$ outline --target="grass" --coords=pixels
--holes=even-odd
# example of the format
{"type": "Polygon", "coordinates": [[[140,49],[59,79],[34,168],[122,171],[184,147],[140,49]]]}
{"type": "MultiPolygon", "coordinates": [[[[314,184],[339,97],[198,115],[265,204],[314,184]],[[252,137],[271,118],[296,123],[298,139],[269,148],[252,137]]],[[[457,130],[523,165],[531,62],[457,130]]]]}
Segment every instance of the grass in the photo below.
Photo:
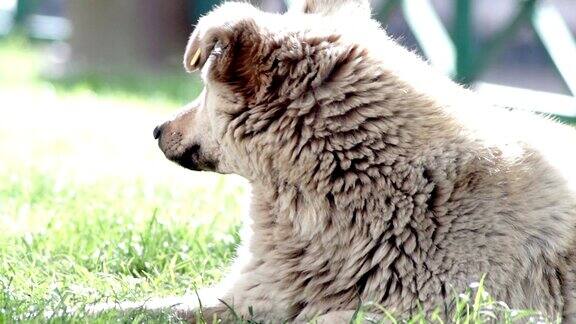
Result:
{"type": "MultiPolygon", "coordinates": [[[[148,314],[137,311],[123,314],[112,312],[86,318],[80,311],[72,314],[66,310],[79,309],[96,302],[110,301],[143,300],[152,297],[193,293],[194,288],[218,282],[234,255],[239,238],[237,232],[248,197],[246,182],[236,177],[188,172],[166,161],[152,140],[151,131],[156,122],[196,95],[199,89],[197,80],[177,74],[125,76],[92,75],[76,76],[61,80],[51,80],[41,76],[42,51],[18,39],[0,41],[0,194],[0,322],[109,323],[178,322],[168,314],[148,314]]],[[[525,320],[534,313],[513,310],[491,298],[479,285],[455,298],[456,312],[451,323],[478,323],[494,321],[509,323],[525,320]]],[[[424,323],[428,321],[443,322],[436,314],[419,314],[408,320],[397,320],[376,305],[367,304],[358,310],[356,322],[375,308],[387,314],[386,322],[424,323]]]]}
{"type": "Polygon", "coordinates": [[[186,188],[186,195],[175,195],[170,184],[155,183],[153,188],[146,188],[146,180],[118,181],[113,178],[103,179],[89,185],[78,184],[34,171],[21,176],[2,176],[0,194],[2,201],[3,230],[9,230],[0,240],[0,302],[3,312],[0,316],[8,322],[12,319],[39,319],[46,310],[77,306],[104,300],[137,300],[159,295],[191,293],[187,289],[212,283],[220,278],[222,271],[233,255],[238,238],[236,234],[237,219],[229,216],[238,214],[237,191],[224,188],[227,181],[220,179],[208,190],[186,188]],[[185,205],[187,195],[198,197],[185,205]]]}

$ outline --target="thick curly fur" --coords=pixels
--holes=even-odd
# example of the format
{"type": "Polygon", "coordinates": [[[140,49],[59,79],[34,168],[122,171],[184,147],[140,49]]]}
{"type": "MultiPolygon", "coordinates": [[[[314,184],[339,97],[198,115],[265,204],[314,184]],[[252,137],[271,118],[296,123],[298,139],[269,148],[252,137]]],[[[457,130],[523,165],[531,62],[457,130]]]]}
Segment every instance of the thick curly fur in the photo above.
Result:
{"type": "MultiPolygon", "coordinates": [[[[401,316],[437,308],[449,313],[452,297],[485,274],[486,290],[512,307],[534,309],[567,319],[574,312],[576,199],[574,169],[576,158],[567,152],[576,142],[574,130],[544,118],[492,107],[476,95],[449,81],[414,55],[390,40],[364,9],[363,1],[317,1],[309,1],[304,12],[293,11],[283,15],[265,14],[246,4],[226,3],[201,19],[188,45],[185,64],[189,71],[201,68],[206,89],[196,105],[163,125],[160,145],[167,157],[190,168],[240,174],[250,180],[253,188],[252,205],[242,247],[229,279],[222,285],[220,298],[246,317],[251,308],[256,318],[265,322],[304,321],[317,316],[340,318],[350,316],[359,303],[372,301],[401,316]],[[200,59],[192,65],[189,58],[201,49],[200,59]]],[[[205,311],[225,315],[227,307],[215,305],[205,311]]]]}

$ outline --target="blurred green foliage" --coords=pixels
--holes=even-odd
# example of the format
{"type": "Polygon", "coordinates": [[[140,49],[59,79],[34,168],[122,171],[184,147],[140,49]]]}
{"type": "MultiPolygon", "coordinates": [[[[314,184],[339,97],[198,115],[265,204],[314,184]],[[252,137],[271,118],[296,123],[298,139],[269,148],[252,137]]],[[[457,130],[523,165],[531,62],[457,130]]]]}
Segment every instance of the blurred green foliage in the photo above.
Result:
{"type": "Polygon", "coordinates": [[[54,76],[51,72],[49,49],[49,43],[31,43],[23,37],[14,36],[9,38],[0,39],[0,86],[6,87],[23,87],[32,88],[49,87],[58,92],[65,94],[83,92],[93,93],[94,95],[108,97],[140,99],[160,103],[167,103],[171,105],[182,105],[194,99],[201,92],[201,84],[197,76],[186,74],[183,69],[170,71],[135,71],[131,73],[100,73],[96,72],[68,73],[58,77],[54,76]]]}

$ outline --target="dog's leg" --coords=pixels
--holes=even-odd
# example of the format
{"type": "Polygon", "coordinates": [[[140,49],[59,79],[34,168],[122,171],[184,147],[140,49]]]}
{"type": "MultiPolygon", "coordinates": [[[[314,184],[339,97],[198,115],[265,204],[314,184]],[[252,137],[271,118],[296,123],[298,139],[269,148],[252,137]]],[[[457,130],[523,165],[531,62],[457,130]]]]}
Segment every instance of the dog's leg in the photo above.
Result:
{"type": "Polygon", "coordinates": [[[199,290],[196,294],[181,296],[176,296],[153,298],[144,301],[132,302],[115,302],[101,303],[89,306],[84,309],[85,313],[92,315],[114,310],[121,312],[125,312],[140,311],[152,313],[165,313],[190,322],[195,322],[198,315],[202,316],[209,324],[215,316],[219,318],[225,313],[227,309],[225,305],[221,303],[219,299],[222,295],[220,290],[216,288],[205,288],[199,290]]]}

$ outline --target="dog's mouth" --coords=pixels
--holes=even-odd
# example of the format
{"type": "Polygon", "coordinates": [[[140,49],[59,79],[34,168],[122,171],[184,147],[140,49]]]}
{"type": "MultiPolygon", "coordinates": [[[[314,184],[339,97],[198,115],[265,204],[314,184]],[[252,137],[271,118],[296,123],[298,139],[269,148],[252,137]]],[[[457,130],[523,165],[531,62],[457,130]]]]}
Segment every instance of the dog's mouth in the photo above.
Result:
{"type": "Polygon", "coordinates": [[[208,158],[202,151],[200,145],[196,144],[191,145],[187,148],[183,148],[179,141],[175,141],[175,143],[168,147],[163,147],[162,143],[158,143],[160,147],[167,159],[187,169],[194,171],[217,171],[218,163],[212,159],[208,158]]]}
{"type": "Polygon", "coordinates": [[[202,152],[200,145],[194,144],[184,150],[183,153],[177,156],[167,157],[174,162],[187,169],[194,171],[216,171],[218,163],[214,160],[210,159],[204,154],[202,152]]]}

